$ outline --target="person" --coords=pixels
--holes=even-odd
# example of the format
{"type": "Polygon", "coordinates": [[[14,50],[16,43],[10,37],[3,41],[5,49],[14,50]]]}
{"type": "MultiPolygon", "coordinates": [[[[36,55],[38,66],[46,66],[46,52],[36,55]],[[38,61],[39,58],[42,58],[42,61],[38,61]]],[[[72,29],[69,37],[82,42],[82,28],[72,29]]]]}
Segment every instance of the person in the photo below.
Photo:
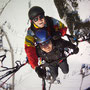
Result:
{"type": "MultiPolygon", "coordinates": [[[[50,70],[50,72],[52,76],[52,82],[51,80],[52,84],[56,79],[56,78],[58,75],[58,67],[60,67],[63,73],[66,74],[69,72],[69,67],[67,62],[67,58],[63,58],[66,56],[64,52],[65,50],[66,49],[71,48],[69,49],[73,49],[73,54],[77,54],[79,52],[79,48],[75,45],[70,42],[65,40],[61,38],[57,39],[59,40],[54,40],[48,33],[46,30],[47,29],[40,29],[35,33],[36,37],[35,35],[36,39],[37,47],[36,49],[38,57],[41,57],[43,61],[44,59],[45,63],[48,63],[48,66],[50,70]]],[[[39,67],[41,66],[37,66],[35,70],[37,72],[38,76],[42,78],[43,77],[45,77],[46,73],[45,75],[45,70],[41,68],[39,67]]]]}
{"type": "Polygon", "coordinates": [[[44,11],[41,7],[37,6],[33,6],[32,9],[31,7],[28,13],[29,18],[31,23],[31,25],[28,29],[27,34],[25,38],[25,50],[29,63],[34,70],[37,65],[38,67],[38,62],[37,64],[38,60],[38,57],[36,53],[35,39],[34,35],[35,37],[35,33],[38,29],[42,28],[45,28],[49,33],[49,34],[55,38],[55,36],[60,36],[58,37],[63,36],[66,34],[67,28],[61,21],[55,19],[55,18],[47,16],[45,16],[45,12],[44,11]]]}

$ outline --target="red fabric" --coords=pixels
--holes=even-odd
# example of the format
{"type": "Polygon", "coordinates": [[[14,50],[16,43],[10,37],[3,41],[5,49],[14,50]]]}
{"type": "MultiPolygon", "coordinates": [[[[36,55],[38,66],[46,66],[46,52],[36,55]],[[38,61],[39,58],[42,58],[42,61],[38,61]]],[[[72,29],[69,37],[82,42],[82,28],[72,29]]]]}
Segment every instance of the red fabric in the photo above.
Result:
{"type": "Polygon", "coordinates": [[[60,60],[59,63],[60,63],[64,60],[60,60]]]}
{"type": "Polygon", "coordinates": [[[36,53],[36,48],[34,47],[28,47],[26,44],[25,46],[25,51],[27,55],[29,64],[30,64],[33,69],[37,66],[38,66],[38,57],[36,53]]]}
{"type": "Polygon", "coordinates": [[[63,37],[66,33],[67,29],[67,27],[63,28],[61,28],[60,31],[63,37]]]}

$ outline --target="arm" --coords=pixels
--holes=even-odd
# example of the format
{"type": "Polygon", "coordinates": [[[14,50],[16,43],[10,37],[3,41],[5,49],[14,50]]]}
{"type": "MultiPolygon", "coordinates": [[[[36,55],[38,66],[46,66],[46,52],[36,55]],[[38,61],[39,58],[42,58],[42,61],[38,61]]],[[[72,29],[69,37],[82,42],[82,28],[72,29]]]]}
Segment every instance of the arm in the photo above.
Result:
{"type": "Polygon", "coordinates": [[[76,54],[79,52],[79,48],[75,45],[68,41],[62,39],[59,41],[59,45],[60,44],[62,48],[68,48],[73,49],[73,53],[76,54]]]}
{"type": "Polygon", "coordinates": [[[35,69],[36,66],[38,66],[38,58],[36,52],[36,48],[34,47],[28,47],[26,44],[25,47],[25,51],[27,55],[29,64],[30,64],[33,69],[35,69]]]}
{"type": "Polygon", "coordinates": [[[38,57],[36,53],[36,49],[34,43],[34,37],[33,37],[29,35],[28,34],[25,38],[25,51],[28,58],[28,61],[30,65],[31,65],[34,70],[37,65],[38,67],[38,57]]]}
{"type": "Polygon", "coordinates": [[[52,18],[54,24],[54,28],[56,31],[60,31],[60,32],[62,35],[63,36],[66,34],[67,28],[62,22],[56,19],[52,18]]]}

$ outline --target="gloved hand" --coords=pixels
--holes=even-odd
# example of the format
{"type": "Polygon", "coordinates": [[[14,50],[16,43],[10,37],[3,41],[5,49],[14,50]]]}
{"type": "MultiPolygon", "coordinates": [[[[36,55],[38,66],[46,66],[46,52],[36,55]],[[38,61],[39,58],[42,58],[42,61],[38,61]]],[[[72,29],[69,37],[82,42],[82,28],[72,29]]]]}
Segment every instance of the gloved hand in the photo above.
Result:
{"type": "Polygon", "coordinates": [[[60,39],[62,35],[61,36],[61,32],[58,31],[54,33],[53,39],[55,40],[60,39]]]}
{"type": "Polygon", "coordinates": [[[73,53],[76,54],[79,52],[79,48],[77,47],[73,49],[73,53]]]}
{"type": "Polygon", "coordinates": [[[46,77],[46,70],[41,68],[40,66],[37,66],[35,69],[36,72],[40,78],[46,77]]]}

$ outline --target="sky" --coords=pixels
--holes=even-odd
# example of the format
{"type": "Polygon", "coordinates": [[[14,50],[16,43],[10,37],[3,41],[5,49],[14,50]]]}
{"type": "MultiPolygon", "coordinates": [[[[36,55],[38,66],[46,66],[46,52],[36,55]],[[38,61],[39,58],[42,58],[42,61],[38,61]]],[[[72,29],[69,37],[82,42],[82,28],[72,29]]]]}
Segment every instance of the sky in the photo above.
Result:
{"type": "MultiPolygon", "coordinates": [[[[4,10],[0,15],[0,25],[6,33],[10,41],[11,45],[13,49],[14,57],[14,61],[19,60],[23,63],[24,62],[25,62],[26,55],[24,49],[24,41],[27,30],[30,25],[30,22],[28,18],[28,11],[30,8],[31,7],[36,5],[37,6],[41,6],[45,11],[45,15],[47,15],[55,18],[62,21],[62,22],[66,24],[63,20],[60,19],[56,8],[54,4],[53,0],[11,0],[7,5],[4,10]]],[[[51,88],[51,90],[80,90],[80,86],[82,79],[82,75],[80,75],[80,70],[81,66],[83,63],[88,64],[90,64],[90,44],[87,42],[83,42],[79,44],[79,52],[77,55],[73,55],[69,57],[68,58],[69,69],[70,69],[68,74],[66,75],[63,74],[59,68],[59,73],[58,78],[60,79],[61,83],[62,84],[53,84],[51,88]]],[[[18,71],[15,75],[15,90],[41,90],[42,86],[42,81],[37,75],[35,71],[31,68],[29,64],[27,64],[18,71]]],[[[79,5],[78,12],[82,21],[85,21],[86,19],[90,20],[90,1],[88,0],[82,0],[80,1],[82,2],[78,1],[79,5]]],[[[84,78],[82,85],[81,90],[86,90],[89,86],[90,88],[90,75],[88,75],[88,76],[84,78]]],[[[11,67],[12,65],[11,60],[11,56],[10,52],[7,52],[7,57],[4,62],[4,65],[11,67]]],[[[6,39],[4,35],[3,38],[3,46],[4,48],[9,50],[10,49],[6,39]]],[[[10,0],[0,0],[0,10],[1,12],[3,6],[10,0]]],[[[11,78],[10,80],[9,79],[7,83],[11,83],[11,78]]],[[[2,54],[1,50],[0,52],[0,56],[2,54]]],[[[48,87],[48,82],[47,84],[47,89],[48,87]]],[[[1,87],[0,90],[2,90],[1,87]]]]}

